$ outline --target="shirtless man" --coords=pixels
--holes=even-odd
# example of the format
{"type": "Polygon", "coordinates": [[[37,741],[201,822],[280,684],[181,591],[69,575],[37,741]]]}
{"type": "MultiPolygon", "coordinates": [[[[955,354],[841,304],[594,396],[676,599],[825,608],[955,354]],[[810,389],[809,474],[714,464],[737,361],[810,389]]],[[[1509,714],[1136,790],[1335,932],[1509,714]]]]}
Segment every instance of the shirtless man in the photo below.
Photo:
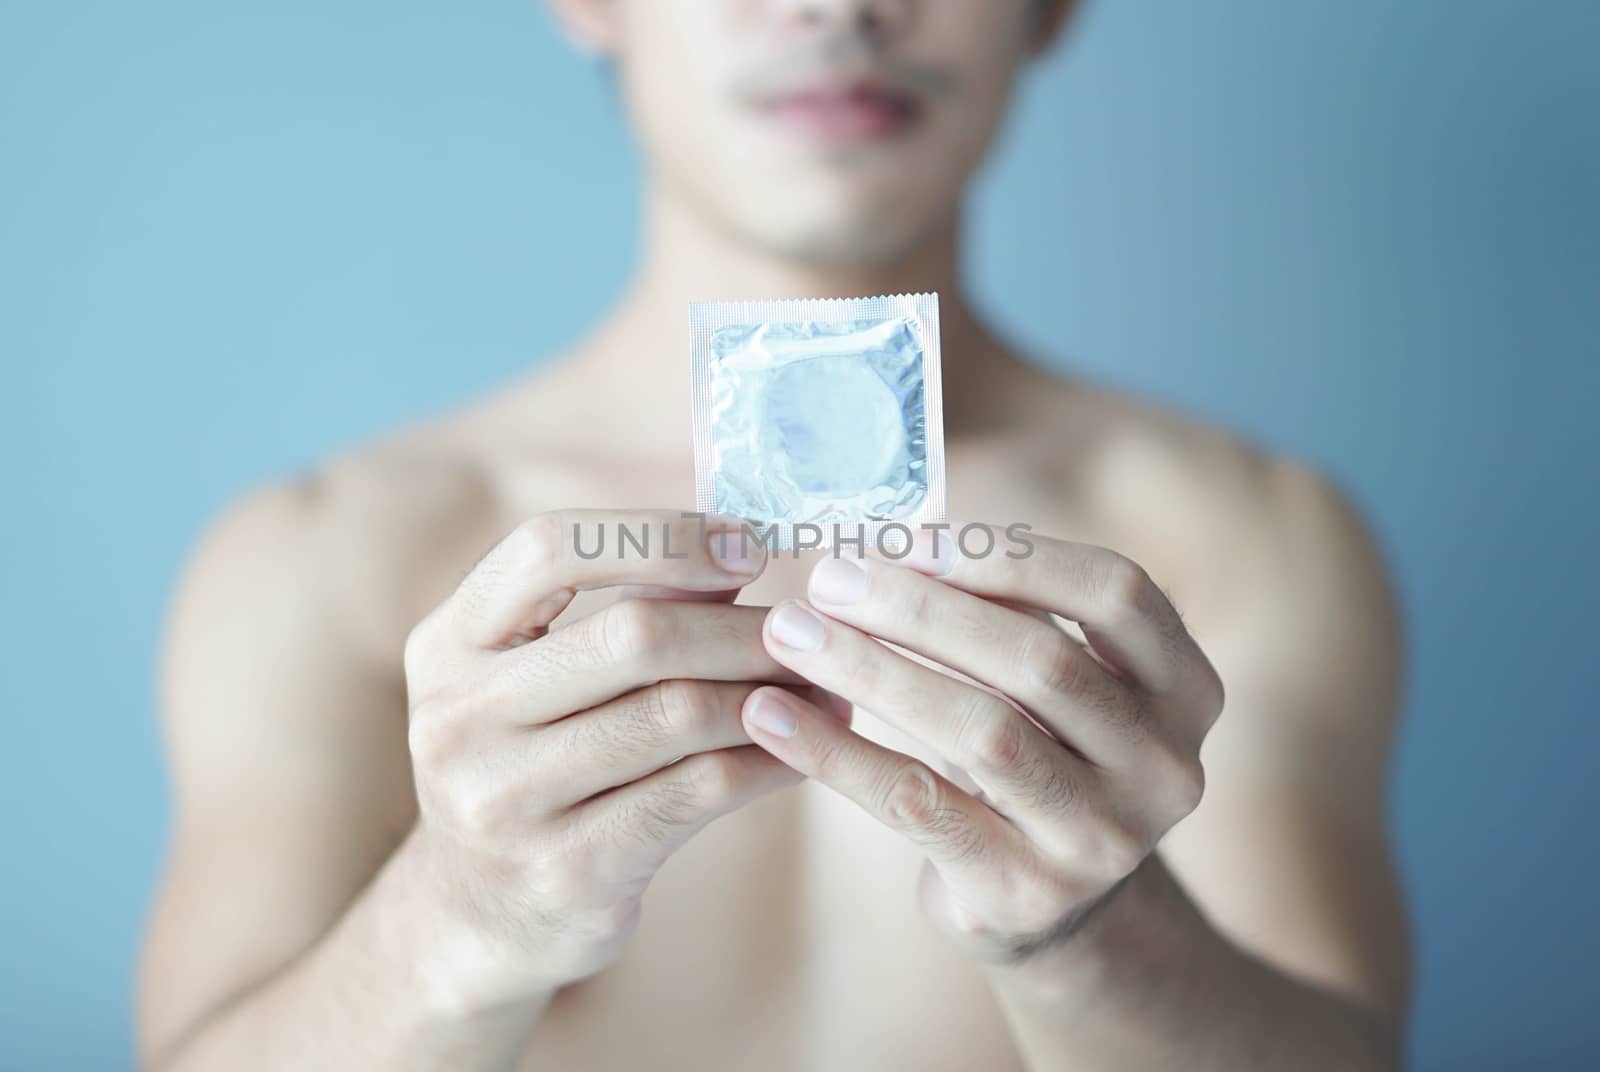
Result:
{"type": "Polygon", "coordinates": [[[1384,775],[1402,662],[1396,616],[1380,560],[1352,508],[1318,475],[1173,414],[1036,370],[978,320],[959,286],[961,196],[1023,67],[1060,32],[1067,0],[557,0],[551,7],[576,43],[611,58],[648,165],[646,235],[638,272],[609,317],[583,343],[499,395],[248,497],[208,533],[177,594],[163,675],[177,817],[170,858],[148,933],[138,1014],[144,1063],[164,1071],[304,1069],[1343,1069],[1393,1066],[1407,992],[1406,934],[1384,832],[1384,775]],[[685,303],[702,298],[836,296],[928,290],[942,294],[949,498],[954,518],[1032,525],[1034,555],[907,559],[713,555],[679,514],[692,500],[685,303]],[[623,519],[671,525],[688,558],[581,559],[571,529],[623,519]],[[884,646],[889,640],[1006,694],[1027,711],[884,646]]]}

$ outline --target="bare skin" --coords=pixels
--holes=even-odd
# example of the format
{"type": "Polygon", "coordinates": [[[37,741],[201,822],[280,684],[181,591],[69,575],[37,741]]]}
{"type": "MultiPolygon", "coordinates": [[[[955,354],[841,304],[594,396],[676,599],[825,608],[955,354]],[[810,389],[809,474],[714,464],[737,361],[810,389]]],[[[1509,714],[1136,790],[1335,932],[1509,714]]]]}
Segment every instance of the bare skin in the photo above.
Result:
{"type": "MultiPolygon", "coordinates": [[[[899,251],[849,264],[781,252],[704,220],[687,198],[656,190],[640,272],[611,317],[583,344],[492,398],[252,495],[215,524],[175,599],[162,697],[178,808],[171,855],[148,936],[139,1010],[144,1061],[156,1068],[1167,1068],[1388,1067],[1405,1006],[1405,929],[1383,829],[1383,777],[1402,665],[1396,616],[1379,559],[1353,510],[1316,474],[1177,415],[1038,370],[997,340],[960,299],[956,229],[948,219],[899,251]],[[950,506],[954,518],[1033,525],[1060,552],[1024,578],[1039,599],[1078,599],[1086,562],[1135,562],[1155,584],[1135,600],[1175,638],[1145,670],[1186,682],[1163,691],[1162,724],[1200,750],[1171,779],[1132,777],[1123,792],[1146,816],[1135,850],[1097,870],[1060,852],[1005,890],[978,889],[986,869],[960,870],[943,828],[900,820],[871,789],[874,766],[900,754],[949,770],[939,722],[907,723],[888,694],[850,696],[865,677],[905,672],[885,648],[845,673],[853,631],[935,649],[945,665],[989,666],[1018,621],[992,578],[964,563],[946,578],[878,563],[866,602],[831,609],[817,600],[814,554],[727,567],[700,549],[687,561],[584,566],[537,543],[552,511],[682,510],[692,489],[681,303],[711,294],[823,295],[937,288],[945,297],[950,506]],[[803,656],[774,641],[772,608],[800,598],[823,610],[828,642],[803,656]],[[932,586],[944,609],[924,637],[896,637],[896,599],[932,586]],[[780,740],[754,721],[769,682],[781,686],[796,732],[780,740]],[[985,919],[962,934],[928,891],[930,872],[985,919]],[[848,723],[813,683],[857,701],[848,723]],[[958,634],[948,623],[966,612],[985,623],[958,634]]],[[[1030,709],[1047,713],[1027,769],[1114,745],[1065,686],[1030,709]]],[[[1012,864],[1089,827],[1007,805],[1002,787],[995,803],[1027,838],[995,830],[984,859],[1012,864]]],[[[1137,653],[1140,620],[1106,627],[1137,653]]],[[[954,787],[939,790],[942,812],[974,806],[954,787]]]]}

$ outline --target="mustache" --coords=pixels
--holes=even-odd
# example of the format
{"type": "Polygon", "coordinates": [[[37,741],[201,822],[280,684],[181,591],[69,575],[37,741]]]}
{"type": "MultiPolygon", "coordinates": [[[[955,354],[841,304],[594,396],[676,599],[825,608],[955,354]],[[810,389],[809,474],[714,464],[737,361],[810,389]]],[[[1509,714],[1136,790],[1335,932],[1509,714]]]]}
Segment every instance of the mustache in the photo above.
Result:
{"type": "Polygon", "coordinates": [[[743,99],[757,101],[825,86],[845,86],[858,81],[904,95],[930,97],[948,94],[957,88],[958,78],[949,68],[881,52],[866,35],[845,32],[829,35],[799,48],[761,59],[733,80],[731,89],[743,99]]]}

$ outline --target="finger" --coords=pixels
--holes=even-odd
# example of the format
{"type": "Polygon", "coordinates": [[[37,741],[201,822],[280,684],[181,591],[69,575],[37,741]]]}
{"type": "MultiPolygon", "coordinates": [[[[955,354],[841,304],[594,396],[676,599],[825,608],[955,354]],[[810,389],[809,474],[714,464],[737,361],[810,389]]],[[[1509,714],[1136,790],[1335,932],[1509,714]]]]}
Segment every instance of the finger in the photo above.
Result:
{"type": "Polygon", "coordinates": [[[1085,761],[1044,732],[1002,697],[900,654],[846,624],[819,615],[801,602],[780,605],[769,615],[763,637],[774,658],[815,683],[852,701],[932,748],[967,773],[1000,810],[1019,820],[1025,811],[1057,818],[1072,807],[1080,790],[1093,774],[1085,761]]]}
{"type": "Polygon", "coordinates": [[[1133,691],[1101,666],[1084,647],[1052,623],[947,585],[921,573],[877,559],[823,558],[811,572],[808,593],[814,605],[830,617],[943,664],[1011,697],[1061,740],[1100,764],[1126,758],[1140,736],[1143,706],[1133,691]]]}
{"type": "Polygon", "coordinates": [[[1197,676],[1215,679],[1214,671],[1184,626],[1175,608],[1142,567],[1108,548],[1028,534],[1024,552],[1002,532],[985,525],[968,524],[956,529],[957,536],[925,529],[918,532],[901,563],[975,595],[1026,603],[1078,623],[1092,646],[1109,665],[1153,690],[1172,689],[1197,676]]]}
{"type": "Polygon", "coordinates": [[[763,688],[755,690],[744,706],[744,722],[753,740],[792,768],[840,793],[918,846],[935,866],[968,887],[986,884],[985,870],[1026,849],[1022,835],[998,814],[921,763],[866,739],[784,690],[763,688]]]}
{"type": "MultiPolygon", "coordinates": [[[[564,808],[607,790],[638,780],[691,755],[751,744],[739,716],[744,701],[758,685],[747,682],[715,682],[675,678],[641,689],[554,723],[526,737],[530,754],[525,762],[542,808],[564,808]]],[[[810,687],[799,690],[816,701],[822,698],[821,690],[810,687]]]]}
{"type": "Polygon", "coordinates": [[[646,875],[710,822],[774,791],[799,783],[802,776],[758,747],[747,745],[691,755],[649,776],[594,797],[568,811],[572,828],[580,839],[612,848],[613,858],[628,861],[620,866],[646,875]]]}
{"type": "Polygon", "coordinates": [[[440,632],[460,645],[493,650],[523,644],[537,638],[569,604],[577,591],[621,585],[642,585],[686,589],[699,592],[721,592],[747,584],[765,569],[765,549],[756,541],[726,536],[728,529],[742,533],[736,520],[657,512],[571,511],[541,513],[518,526],[480,561],[440,610],[440,632]]]}
{"type": "Polygon", "coordinates": [[[779,664],[764,648],[760,636],[766,609],[723,604],[631,599],[619,601],[535,641],[496,656],[475,683],[474,705],[516,725],[540,725],[591,708],[639,688],[672,678],[805,684],[797,673],[779,664]]]}
{"type": "Polygon", "coordinates": [[[664,599],[692,602],[720,602],[731,603],[739,596],[741,589],[735,588],[718,591],[702,591],[659,585],[628,585],[619,589],[617,598],[664,599]]]}

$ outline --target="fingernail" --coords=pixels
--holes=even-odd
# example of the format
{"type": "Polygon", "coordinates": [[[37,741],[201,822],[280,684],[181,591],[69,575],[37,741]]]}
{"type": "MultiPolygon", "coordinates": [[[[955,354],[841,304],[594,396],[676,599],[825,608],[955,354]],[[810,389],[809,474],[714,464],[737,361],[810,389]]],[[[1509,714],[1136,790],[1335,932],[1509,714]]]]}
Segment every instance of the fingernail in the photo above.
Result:
{"type": "Polygon", "coordinates": [[[821,619],[800,604],[789,603],[782,606],[772,613],[770,629],[772,636],[782,645],[797,651],[815,651],[822,643],[824,630],[821,619]]]}
{"type": "Polygon", "coordinates": [[[837,605],[847,605],[857,603],[865,596],[868,585],[867,573],[859,563],[850,559],[829,557],[821,560],[813,570],[810,580],[810,594],[818,602],[837,605]]]}
{"type": "Polygon", "coordinates": [[[763,691],[752,695],[748,714],[750,722],[764,732],[779,738],[788,738],[793,736],[797,729],[797,719],[787,705],[767,692],[763,691]]]}
{"type": "Polygon", "coordinates": [[[708,549],[714,561],[727,572],[742,576],[752,576],[759,572],[765,560],[765,552],[757,540],[752,540],[742,528],[738,530],[712,532],[707,535],[708,549]]]}
{"type": "Polygon", "coordinates": [[[943,576],[949,574],[954,567],[957,554],[956,546],[948,531],[923,528],[917,531],[907,554],[900,559],[900,563],[932,576],[943,576]]]}

